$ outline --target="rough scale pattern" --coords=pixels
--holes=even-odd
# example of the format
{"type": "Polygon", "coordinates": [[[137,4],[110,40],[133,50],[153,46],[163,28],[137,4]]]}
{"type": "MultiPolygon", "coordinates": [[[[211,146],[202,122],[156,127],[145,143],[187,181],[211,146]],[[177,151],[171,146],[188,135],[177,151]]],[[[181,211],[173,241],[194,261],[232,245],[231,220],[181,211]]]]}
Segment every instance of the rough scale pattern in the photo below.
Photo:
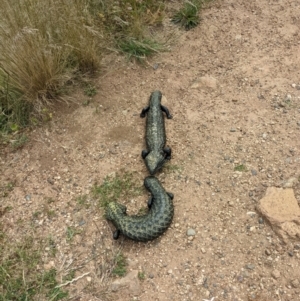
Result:
{"type": "Polygon", "coordinates": [[[131,239],[138,241],[147,241],[155,239],[167,230],[172,221],[174,213],[174,209],[172,200],[173,196],[167,193],[160,183],[155,177],[150,176],[144,179],[144,184],[148,191],[151,193],[152,197],[151,207],[146,215],[140,216],[128,216],[126,213],[126,206],[123,205],[116,202],[110,202],[106,210],[106,218],[112,222],[118,231],[131,239]]]}
{"type": "Polygon", "coordinates": [[[140,115],[143,119],[147,113],[146,130],[146,140],[147,150],[142,151],[142,156],[145,160],[146,165],[151,175],[154,175],[163,165],[165,161],[171,159],[171,148],[165,148],[166,139],[165,126],[163,112],[165,112],[168,119],[172,118],[167,108],[161,105],[162,92],[158,91],[154,91],[151,95],[149,103],[149,106],[143,109],[140,115]]]}

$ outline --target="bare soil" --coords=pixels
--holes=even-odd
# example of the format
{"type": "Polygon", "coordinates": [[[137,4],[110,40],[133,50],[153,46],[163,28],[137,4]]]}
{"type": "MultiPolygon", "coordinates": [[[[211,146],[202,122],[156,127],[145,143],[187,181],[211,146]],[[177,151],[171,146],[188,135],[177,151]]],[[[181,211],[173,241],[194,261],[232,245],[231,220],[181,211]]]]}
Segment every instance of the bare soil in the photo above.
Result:
{"type": "MultiPolygon", "coordinates": [[[[55,266],[61,277],[72,267],[77,267],[76,277],[89,273],[68,286],[72,300],[173,300],[292,301],[300,300],[300,242],[283,243],[256,210],[259,199],[263,197],[268,186],[282,186],[290,177],[300,177],[300,2],[296,0],[225,0],[214,2],[202,12],[202,23],[196,28],[187,32],[182,31],[176,43],[169,52],[161,53],[151,60],[146,68],[119,58],[109,65],[107,72],[96,83],[98,93],[87,106],[82,105],[89,98],[82,93],[76,97],[77,104],[61,107],[54,112],[52,120],[31,133],[29,142],[20,150],[3,152],[1,158],[1,183],[15,182],[14,188],[0,205],[14,207],[1,217],[7,232],[12,238],[29,233],[34,226],[37,235],[54,238],[58,251],[54,259],[44,253],[45,269],[55,266]],[[104,220],[102,210],[89,194],[95,182],[101,183],[106,176],[121,170],[137,172],[141,186],[148,173],[140,154],[144,146],[145,120],[138,117],[153,90],[161,90],[164,96],[163,103],[172,112],[173,120],[166,120],[167,139],[173,153],[169,168],[164,168],[158,176],[166,189],[174,194],[175,215],[172,225],[163,236],[150,243],[138,243],[122,238],[116,241],[112,239],[113,226],[104,220]],[[140,281],[140,293],[135,297],[129,289],[110,292],[103,272],[108,257],[121,248],[129,263],[128,270],[140,270],[146,277],[140,281]],[[74,227],[79,232],[70,243],[66,238],[66,227],[74,227]],[[78,196],[88,195],[88,207],[78,207],[78,196]],[[189,238],[186,233],[191,227],[197,233],[189,238]],[[244,171],[234,170],[239,165],[246,167],[244,171]],[[33,212],[43,212],[33,219],[33,212]],[[21,219],[22,227],[16,226],[21,219]],[[52,209],[54,216],[48,214],[52,209]]],[[[143,196],[130,200],[118,200],[127,204],[129,213],[135,212],[147,202],[146,191],[143,196]]],[[[296,197],[300,202],[300,181],[294,187],[296,197]]],[[[166,21],[166,31],[174,26],[166,21]]]]}

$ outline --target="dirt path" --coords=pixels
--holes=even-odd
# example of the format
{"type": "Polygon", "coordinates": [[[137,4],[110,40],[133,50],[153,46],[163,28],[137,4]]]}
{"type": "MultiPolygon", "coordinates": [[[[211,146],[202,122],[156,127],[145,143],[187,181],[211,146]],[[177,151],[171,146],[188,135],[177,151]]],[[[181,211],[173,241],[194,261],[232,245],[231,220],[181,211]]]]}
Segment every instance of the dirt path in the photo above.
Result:
{"type": "MultiPolygon", "coordinates": [[[[190,32],[183,33],[171,51],[158,55],[150,64],[159,68],[143,68],[136,65],[117,62],[105,76],[99,79],[98,92],[90,106],[78,106],[56,113],[50,123],[32,133],[30,142],[21,150],[1,156],[2,182],[14,181],[16,185],[5,202],[14,208],[4,216],[8,233],[14,234],[14,225],[18,219],[30,220],[33,212],[48,207],[58,213],[55,218],[49,219],[44,213],[34,222],[40,234],[54,236],[58,251],[55,260],[45,258],[45,268],[53,266],[62,272],[71,262],[86,263],[76,276],[90,272],[89,277],[84,277],[70,285],[70,295],[78,297],[71,300],[104,300],[98,268],[105,262],[105,252],[122,248],[130,263],[129,269],[143,271],[146,279],[140,282],[139,294],[133,298],[131,290],[110,293],[112,300],[214,300],[220,300],[293,301],[300,300],[300,241],[284,245],[255,210],[257,203],[269,186],[280,186],[291,177],[300,177],[300,2],[296,0],[225,0],[216,2],[203,12],[202,24],[190,32]],[[172,170],[158,175],[167,190],[174,193],[175,215],[172,225],[165,235],[151,243],[143,244],[121,239],[113,242],[111,235],[111,226],[105,221],[95,201],[91,199],[90,208],[77,210],[75,199],[79,196],[88,193],[94,182],[101,183],[105,176],[123,169],[139,172],[141,184],[147,172],[140,153],[144,146],[144,120],[139,117],[140,110],[147,103],[150,93],[158,88],[165,95],[163,102],[174,116],[172,120],[166,120],[168,144],[173,149],[172,170]],[[65,238],[66,227],[79,225],[83,231],[70,245],[65,238]],[[247,171],[234,171],[237,165],[244,165],[247,171]],[[195,230],[195,236],[187,236],[187,229],[195,230]],[[49,198],[55,201],[49,204],[49,198]]],[[[144,205],[146,197],[140,197],[129,203],[129,211],[144,205]]],[[[296,197],[300,202],[300,182],[294,188],[296,197]]]]}

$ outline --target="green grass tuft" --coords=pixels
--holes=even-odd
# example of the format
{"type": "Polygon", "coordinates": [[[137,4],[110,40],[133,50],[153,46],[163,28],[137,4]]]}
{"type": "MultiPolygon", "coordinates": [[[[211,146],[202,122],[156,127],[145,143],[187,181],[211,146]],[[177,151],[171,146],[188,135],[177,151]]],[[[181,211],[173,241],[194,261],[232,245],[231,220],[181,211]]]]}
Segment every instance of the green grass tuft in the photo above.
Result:
{"type": "Polygon", "coordinates": [[[2,301],[10,300],[14,301],[37,300],[47,300],[56,301],[64,299],[69,294],[65,291],[56,287],[58,283],[56,279],[56,270],[52,269],[45,271],[40,269],[40,266],[43,266],[42,246],[44,245],[44,241],[31,237],[24,237],[20,242],[15,242],[5,235],[1,227],[0,231],[4,235],[0,235],[1,239],[0,254],[0,300],[2,301]]]}
{"type": "Polygon", "coordinates": [[[127,272],[126,268],[127,264],[125,256],[121,253],[118,253],[115,259],[115,266],[112,272],[113,275],[121,277],[125,275],[127,272]]]}
{"type": "Polygon", "coordinates": [[[134,197],[141,194],[142,188],[138,185],[133,173],[126,172],[121,174],[117,174],[113,176],[107,176],[101,185],[94,185],[93,190],[93,195],[98,198],[99,198],[99,202],[100,206],[105,207],[107,206],[109,202],[115,201],[122,197],[126,198],[126,199],[134,197]]]}
{"type": "Polygon", "coordinates": [[[172,22],[176,24],[178,24],[186,30],[189,30],[195,27],[199,24],[200,20],[200,18],[198,14],[202,4],[202,0],[192,0],[190,1],[186,0],[183,7],[174,14],[172,18],[172,22]]]}
{"type": "Polygon", "coordinates": [[[129,59],[134,59],[138,61],[138,62],[142,62],[148,57],[163,50],[163,46],[156,42],[152,40],[148,39],[137,40],[135,39],[125,39],[127,40],[122,40],[119,45],[120,50],[127,55],[129,59]]]}
{"type": "Polygon", "coordinates": [[[241,164],[239,165],[238,165],[234,167],[234,171],[238,171],[242,172],[247,171],[247,167],[245,165],[241,164]]]}

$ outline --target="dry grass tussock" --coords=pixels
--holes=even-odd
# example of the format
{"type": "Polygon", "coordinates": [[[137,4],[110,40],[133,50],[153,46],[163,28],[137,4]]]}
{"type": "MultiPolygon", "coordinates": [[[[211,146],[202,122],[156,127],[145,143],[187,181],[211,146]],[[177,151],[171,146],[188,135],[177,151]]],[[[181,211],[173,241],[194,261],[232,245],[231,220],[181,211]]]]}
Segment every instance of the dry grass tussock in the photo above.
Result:
{"type": "Polygon", "coordinates": [[[18,106],[22,106],[22,103],[26,102],[34,106],[38,111],[46,103],[58,97],[65,85],[78,73],[94,72],[98,68],[100,60],[100,48],[102,36],[93,25],[93,19],[89,13],[87,1],[79,0],[2,0],[0,10],[1,17],[0,22],[0,108],[2,112],[2,119],[18,106]]]}

